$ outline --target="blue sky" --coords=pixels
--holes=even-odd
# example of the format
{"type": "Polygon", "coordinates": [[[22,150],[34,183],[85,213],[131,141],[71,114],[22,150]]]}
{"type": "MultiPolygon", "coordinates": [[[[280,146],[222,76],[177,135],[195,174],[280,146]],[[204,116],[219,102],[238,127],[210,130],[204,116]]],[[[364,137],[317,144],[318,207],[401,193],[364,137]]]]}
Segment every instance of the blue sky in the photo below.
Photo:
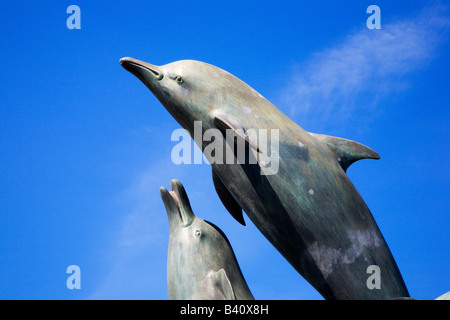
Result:
{"type": "Polygon", "coordinates": [[[364,160],[350,166],[348,174],[370,208],[398,264],[411,295],[420,299],[433,299],[450,290],[449,203],[449,168],[450,44],[449,39],[450,9],[444,2],[356,1],[225,1],[129,1],[125,3],[106,1],[13,1],[4,2],[0,11],[1,60],[0,153],[0,299],[167,299],[166,272],[168,221],[159,193],[159,186],[169,187],[170,179],[177,178],[184,184],[196,215],[219,226],[229,238],[250,288],[256,299],[321,299],[320,295],[286,262],[245,216],[247,227],[241,226],[228,214],[215,193],[208,164],[176,166],[171,162],[170,153],[176,142],[170,141],[171,133],[180,127],[144,85],[119,65],[119,58],[129,56],[160,65],[183,59],[201,60],[225,69],[248,83],[308,131],[343,137],[368,145],[381,155],[380,161],[364,160]],[[77,4],[81,10],[81,30],[70,30],[66,28],[67,6],[77,4]],[[367,7],[372,4],[381,7],[381,30],[370,30],[366,27],[367,7]],[[66,267],[74,264],[81,268],[81,290],[66,288],[66,267]]]}

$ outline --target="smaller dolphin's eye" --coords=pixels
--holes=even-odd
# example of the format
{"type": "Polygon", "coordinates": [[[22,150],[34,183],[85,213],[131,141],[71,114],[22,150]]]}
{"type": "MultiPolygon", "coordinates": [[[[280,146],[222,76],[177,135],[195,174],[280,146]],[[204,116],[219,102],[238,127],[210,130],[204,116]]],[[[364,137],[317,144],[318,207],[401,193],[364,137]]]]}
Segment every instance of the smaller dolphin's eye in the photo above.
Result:
{"type": "Polygon", "coordinates": [[[195,235],[196,237],[200,237],[201,235],[201,231],[197,229],[196,231],[195,229],[195,235]]]}
{"type": "Polygon", "coordinates": [[[179,83],[183,83],[184,82],[181,76],[177,75],[175,78],[175,80],[179,83]]]}

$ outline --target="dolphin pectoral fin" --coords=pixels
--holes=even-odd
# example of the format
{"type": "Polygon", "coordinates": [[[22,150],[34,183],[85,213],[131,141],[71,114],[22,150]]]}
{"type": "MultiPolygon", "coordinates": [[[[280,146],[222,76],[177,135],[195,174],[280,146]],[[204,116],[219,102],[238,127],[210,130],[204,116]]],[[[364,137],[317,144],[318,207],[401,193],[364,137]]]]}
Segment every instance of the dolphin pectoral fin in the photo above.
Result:
{"type": "Polygon", "coordinates": [[[212,168],[212,176],[214,185],[217,193],[220,199],[225,207],[232,216],[240,223],[245,226],[245,221],[243,216],[242,209],[228,190],[214,171],[212,168]]]}
{"type": "Polygon", "coordinates": [[[247,133],[245,126],[240,122],[234,118],[226,115],[221,114],[214,116],[213,121],[214,125],[226,136],[226,130],[229,129],[233,130],[234,133],[245,141],[246,145],[251,147],[257,151],[257,152],[261,152],[256,144],[252,141],[250,139],[247,133]]]}
{"type": "Polygon", "coordinates": [[[313,136],[324,143],[335,153],[340,164],[343,170],[346,172],[349,166],[356,161],[363,159],[380,159],[380,156],[375,151],[368,147],[357,142],[341,138],[335,137],[319,134],[309,133],[313,136]]]}
{"type": "Polygon", "coordinates": [[[222,267],[220,270],[211,272],[208,276],[209,280],[214,288],[217,290],[217,297],[218,299],[229,300],[236,300],[236,296],[234,290],[228,277],[225,270],[222,267]]]}

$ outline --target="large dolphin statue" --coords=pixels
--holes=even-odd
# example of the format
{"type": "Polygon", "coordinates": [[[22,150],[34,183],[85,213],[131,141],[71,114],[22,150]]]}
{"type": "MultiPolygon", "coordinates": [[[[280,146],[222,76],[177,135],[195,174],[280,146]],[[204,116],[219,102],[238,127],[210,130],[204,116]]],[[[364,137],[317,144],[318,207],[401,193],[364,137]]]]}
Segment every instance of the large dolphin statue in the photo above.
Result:
{"type": "Polygon", "coordinates": [[[170,300],[254,300],[253,296],[248,287],[227,237],[218,227],[194,215],[184,188],[180,181],[175,179],[170,182],[171,192],[161,186],[160,191],[169,219],[169,242],[167,268],[168,295],[170,300]]]}
{"type": "MultiPolygon", "coordinates": [[[[246,142],[246,146],[257,159],[256,164],[250,161],[232,164],[216,161],[211,162],[214,185],[223,204],[236,219],[244,224],[242,209],[261,232],[300,274],[326,299],[387,299],[409,296],[400,272],[384,238],[366,204],[346,174],[347,167],[357,160],[367,158],[378,159],[379,155],[370,148],[350,140],[307,132],[251,87],[228,72],[207,63],[191,60],[184,60],[158,66],[127,57],[120,60],[122,66],[137,77],[147,86],[179,124],[194,138],[195,125],[201,121],[201,129],[204,134],[210,129],[217,129],[223,132],[232,130],[239,137],[246,142]],[[278,148],[267,147],[277,158],[277,170],[269,174],[262,174],[266,168],[268,153],[264,154],[247,133],[251,130],[268,130],[279,133],[278,148]],[[371,276],[378,276],[381,285],[374,287],[368,284],[371,276]],[[369,270],[374,270],[379,274],[369,274],[369,270]]],[[[194,139],[204,153],[212,141],[194,139]]]]}

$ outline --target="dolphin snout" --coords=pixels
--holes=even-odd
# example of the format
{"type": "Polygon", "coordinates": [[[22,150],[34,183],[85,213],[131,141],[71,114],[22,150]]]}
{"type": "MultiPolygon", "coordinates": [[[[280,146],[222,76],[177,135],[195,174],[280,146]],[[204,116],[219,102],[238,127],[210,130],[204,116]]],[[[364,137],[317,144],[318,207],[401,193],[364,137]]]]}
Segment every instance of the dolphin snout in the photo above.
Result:
{"type": "Polygon", "coordinates": [[[144,73],[146,73],[150,72],[151,76],[152,74],[156,80],[160,80],[163,78],[163,74],[159,67],[143,61],[129,57],[125,57],[120,59],[120,63],[125,69],[133,74],[138,77],[144,73]]]}
{"type": "Polygon", "coordinates": [[[177,224],[181,224],[185,227],[189,226],[193,221],[195,217],[190,206],[189,200],[183,186],[180,181],[175,179],[170,182],[171,187],[171,191],[169,191],[163,187],[160,188],[161,197],[164,203],[169,219],[169,223],[177,221],[177,224]]]}

